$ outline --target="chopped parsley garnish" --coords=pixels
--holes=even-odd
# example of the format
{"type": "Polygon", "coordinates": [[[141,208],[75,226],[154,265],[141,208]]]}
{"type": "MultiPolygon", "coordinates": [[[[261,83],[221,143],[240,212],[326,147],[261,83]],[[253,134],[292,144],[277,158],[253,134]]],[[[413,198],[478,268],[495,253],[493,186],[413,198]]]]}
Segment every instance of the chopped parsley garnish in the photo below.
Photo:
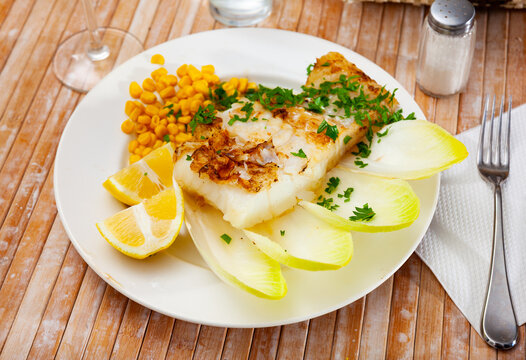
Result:
{"type": "Polygon", "coordinates": [[[309,65],[308,66],[306,69],[307,75],[311,75],[310,74],[312,71],[315,65],[314,63],[309,65]]]}
{"type": "Polygon", "coordinates": [[[226,110],[231,108],[232,104],[238,102],[237,98],[238,94],[237,89],[232,95],[228,95],[226,91],[222,88],[223,84],[222,82],[215,90],[209,89],[209,95],[210,99],[216,106],[217,110],[226,110]]]}
{"type": "Polygon", "coordinates": [[[168,134],[167,134],[163,136],[163,140],[167,142],[170,142],[170,138],[168,134]]]}
{"type": "Polygon", "coordinates": [[[308,110],[317,113],[322,113],[324,108],[328,106],[329,104],[329,98],[326,96],[319,96],[321,97],[317,97],[312,101],[308,102],[307,109],[308,110]]]}
{"type": "Polygon", "coordinates": [[[221,154],[221,150],[217,150],[216,152],[217,154],[221,154]]]}
{"type": "Polygon", "coordinates": [[[344,202],[348,202],[350,201],[350,197],[352,193],[354,190],[355,189],[350,187],[345,190],[343,190],[345,191],[341,194],[336,195],[340,198],[345,198],[344,202]]]}
{"type": "Polygon", "coordinates": [[[231,244],[230,243],[232,239],[230,236],[225,233],[221,235],[220,238],[226,242],[227,244],[231,244]]]}
{"type": "Polygon", "coordinates": [[[202,135],[201,134],[200,139],[204,140],[208,139],[204,136],[202,135]]]}
{"type": "Polygon", "coordinates": [[[352,221],[370,221],[375,215],[375,211],[374,213],[373,209],[368,206],[368,203],[365,203],[362,208],[358,207],[357,206],[353,212],[356,215],[350,217],[348,218],[352,221]]]}
{"type": "Polygon", "coordinates": [[[330,138],[333,140],[337,139],[339,133],[338,129],[336,125],[329,125],[324,119],[321,124],[319,126],[317,130],[317,133],[322,133],[325,129],[325,134],[330,138]]]}
{"type": "Polygon", "coordinates": [[[295,156],[302,158],[306,158],[307,157],[303,150],[302,151],[301,147],[297,153],[291,152],[292,155],[295,156]]]}
{"type": "Polygon", "coordinates": [[[286,235],[285,234],[285,230],[280,230],[281,237],[282,236],[286,235]]]}
{"type": "Polygon", "coordinates": [[[264,108],[271,111],[280,108],[291,107],[296,106],[304,102],[305,97],[303,93],[298,95],[294,94],[292,89],[280,88],[282,87],[269,88],[262,85],[259,85],[258,89],[246,93],[245,96],[251,101],[259,101],[264,108]]]}
{"type": "Polygon", "coordinates": [[[356,165],[360,168],[363,168],[367,166],[369,164],[362,162],[364,161],[359,160],[355,160],[354,163],[356,165]]]}
{"type": "Polygon", "coordinates": [[[387,135],[390,129],[391,128],[387,128],[384,132],[377,132],[377,136],[379,137],[383,137],[387,135]]]}
{"type": "Polygon", "coordinates": [[[215,109],[213,105],[209,104],[204,108],[200,106],[197,112],[192,119],[188,125],[189,125],[192,131],[193,135],[198,124],[208,124],[212,123],[215,118],[215,109]]]}
{"type": "Polygon", "coordinates": [[[329,62],[326,62],[320,66],[326,67],[330,66],[330,63],[329,62]]]}
{"type": "Polygon", "coordinates": [[[329,210],[332,211],[336,210],[339,206],[340,205],[334,204],[332,203],[334,202],[333,198],[324,198],[323,196],[319,196],[318,199],[317,205],[324,207],[329,210]]]}
{"type": "Polygon", "coordinates": [[[147,176],[149,174],[146,172],[145,171],[144,176],[147,176]]]}
{"type": "Polygon", "coordinates": [[[188,161],[192,161],[192,157],[190,155],[186,155],[186,160],[188,161]]]}
{"type": "Polygon", "coordinates": [[[340,182],[340,179],[336,177],[331,177],[329,180],[328,184],[327,182],[327,188],[325,188],[325,192],[329,194],[331,194],[338,186],[340,182]]]}
{"type": "Polygon", "coordinates": [[[346,135],[343,141],[345,145],[346,144],[351,140],[351,136],[347,135],[347,137],[346,135]]]}
{"type": "Polygon", "coordinates": [[[170,104],[163,107],[164,108],[172,109],[174,105],[173,103],[170,104]]]}
{"type": "MultiPolygon", "coordinates": [[[[243,118],[239,117],[239,115],[235,114],[234,117],[229,120],[228,125],[232,125],[237,121],[243,122],[247,122],[255,109],[253,109],[254,103],[250,102],[246,102],[241,109],[241,111],[245,112],[246,116],[243,118]]],[[[257,121],[257,118],[254,118],[253,121],[257,121]]]]}
{"type": "Polygon", "coordinates": [[[361,142],[357,144],[358,150],[357,152],[352,152],[353,155],[355,155],[365,158],[369,156],[371,151],[370,150],[370,146],[363,142],[361,142]]]}

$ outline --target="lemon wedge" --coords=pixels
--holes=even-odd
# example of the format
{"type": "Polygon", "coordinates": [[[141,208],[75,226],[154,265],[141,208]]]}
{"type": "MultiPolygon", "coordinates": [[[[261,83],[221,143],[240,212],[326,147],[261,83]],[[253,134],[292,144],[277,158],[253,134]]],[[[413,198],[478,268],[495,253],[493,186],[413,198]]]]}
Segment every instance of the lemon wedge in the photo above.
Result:
{"type": "Polygon", "coordinates": [[[179,232],[183,221],[184,207],[183,196],[180,187],[175,183],[173,188],[169,188],[138,204],[121,211],[103,221],[96,224],[100,233],[114,248],[131,257],[141,259],[167,248],[173,243],[179,232]]]}
{"type": "Polygon", "coordinates": [[[170,142],[152,152],[137,162],[126,167],[108,178],[102,185],[117,199],[128,205],[135,205],[146,199],[147,199],[172,186],[173,160],[174,150],[170,142]]]}

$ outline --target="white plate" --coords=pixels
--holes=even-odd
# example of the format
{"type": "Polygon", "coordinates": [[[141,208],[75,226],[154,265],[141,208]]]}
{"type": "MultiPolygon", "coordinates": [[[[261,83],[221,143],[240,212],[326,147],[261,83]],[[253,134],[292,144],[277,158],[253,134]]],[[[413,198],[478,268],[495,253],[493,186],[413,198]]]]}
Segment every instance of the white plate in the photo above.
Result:
{"type": "Polygon", "coordinates": [[[98,233],[95,223],[125,208],[100,185],[106,178],[126,165],[128,136],[121,132],[120,125],[125,118],[124,103],[129,99],[128,86],[131,81],[141,81],[158,67],[148,63],[152,54],[162,53],[167,61],[165,66],[172,74],[183,62],[197,65],[214,64],[220,78],[245,77],[264,84],[298,88],[306,79],[305,68],[317,58],[329,51],[338,51],[378,82],[391,90],[398,88],[396,95],[406,114],[414,111],[419,118],[425,118],[415,102],[396,80],[375,64],[342,46],[318,38],[286,31],[262,29],[227,29],[201,33],[169,41],[148,50],[124,63],[105,78],[84,98],[71,117],[63,133],[56,157],[54,177],[56,203],[64,226],[75,248],[92,269],[115,289],[137,302],[164,314],[192,322],[227,327],[260,327],[291,323],[321,315],[342,307],[358,299],[377,287],[397,270],[414,251],[427,229],[435,209],[439,185],[439,176],[411,183],[421,202],[421,212],[417,221],[409,228],[396,232],[376,234],[353,233],[355,248],[354,257],[348,266],[336,271],[312,272],[283,268],[289,293],[280,301],[261,299],[221,282],[206,266],[184,230],[171,248],[146,260],[135,260],[127,257],[112,248],[98,233]]]}

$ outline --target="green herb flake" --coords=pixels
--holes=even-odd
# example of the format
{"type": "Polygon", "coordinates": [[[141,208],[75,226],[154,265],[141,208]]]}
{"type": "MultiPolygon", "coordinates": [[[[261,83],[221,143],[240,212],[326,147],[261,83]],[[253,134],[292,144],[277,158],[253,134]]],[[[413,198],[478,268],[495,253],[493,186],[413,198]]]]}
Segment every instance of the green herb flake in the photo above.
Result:
{"type": "Polygon", "coordinates": [[[354,188],[350,187],[346,189],[342,194],[337,194],[338,198],[343,198],[345,199],[344,202],[348,202],[350,201],[350,197],[352,193],[354,190],[354,188]]]}
{"type": "Polygon", "coordinates": [[[345,137],[343,141],[345,145],[346,144],[352,139],[352,137],[348,135],[346,136],[345,137]]]}
{"type": "Polygon", "coordinates": [[[321,124],[320,124],[318,128],[317,133],[322,133],[325,129],[325,134],[330,138],[333,140],[337,139],[339,133],[338,129],[336,125],[329,125],[324,119],[321,124]]]}
{"type": "Polygon", "coordinates": [[[362,162],[364,161],[359,160],[355,160],[354,163],[356,165],[360,168],[363,168],[367,166],[369,164],[362,162]]]}
{"type": "Polygon", "coordinates": [[[331,211],[337,210],[336,209],[340,206],[332,203],[334,202],[333,198],[325,198],[322,196],[321,195],[318,199],[317,205],[319,205],[331,211]]]}
{"type": "Polygon", "coordinates": [[[186,161],[192,161],[192,157],[190,155],[186,155],[186,161]]]}
{"type": "Polygon", "coordinates": [[[329,62],[326,62],[320,66],[326,67],[330,66],[330,63],[329,62]]]}
{"type": "Polygon", "coordinates": [[[163,136],[163,140],[167,142],[170,142],[170,138],[168,134],[167,134],[163,136]]]}
{"type": "Polygon", "coordinates": [[[325,188],[325,192],[329,194],[330,194],[334,191],[335,191],[338,186],[340,182],[340,179],[336,177],[331,177],[329,180],[328,184],[327,182],[327,188],[325,188]]]}
{"type": "Polygon", "coordinates": [[[280,230],[280,235],[283,236],[285,235],[285,230],[280,230]]]}
{"type": "Polygon", "coordinates": [[[292,155],[295,156],[302,158],[306,158],[307,157],[303,150],[302,151],[301,147],[297,153],[291,152],[292,155]]]}
{"type": "Polygon", "coordinates": [[[306,69],[307,75],[311,75],[310,74],[312,71],[315,65],[314,63],[309,65],[308,66],[306,69]]]}
{"type": "Polygon", "coordinates": [[[204,136],[202,135],[201,134],[200,139],[204,140],[208,139],[204,136]]]}
{"type": "Polygon", "coordinates": [[[145,171],[144,176],[147,176],[149,174],[146,172],[145,171]]]}
{"type": "Polygon", "coordinates": [[[225,233],[221,235],[220,238],[228,244],[230,244],[230,243],[232,239],[230,236],[225,233]]]}
{"type": "Polygon", "coordinates": [[[383,137],[387,135],[390,129],[391,128],[387,128],[384,132],[377,132],[377,136],[379,137],[383,137]]]}
{"type": "Polygon", "coordinates": [[[198,124],[211,124],[215,118],[215,108],[211,103],[204,108],[200,106],[197,112],[192,119],[189,124],[188,124],[192,131],[192,135],[193,135],[198,124]]]}
{"type": "Polygon", "coordinates": [[[358,207],[357,206],[353,212],[356,215],[350,217],[348,218],[352,221],[370,221],[376,214],[373,210],[373,209],[368,206],[368,203],[365,203],[362,208],[358,207]]]}

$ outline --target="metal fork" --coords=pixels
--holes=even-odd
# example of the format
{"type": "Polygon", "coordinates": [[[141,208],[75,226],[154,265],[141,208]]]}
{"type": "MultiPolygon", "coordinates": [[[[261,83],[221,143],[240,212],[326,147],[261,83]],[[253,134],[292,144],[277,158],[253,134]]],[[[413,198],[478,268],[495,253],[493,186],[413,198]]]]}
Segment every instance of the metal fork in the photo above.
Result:
{"type": "Polygon", "coordinates": [[[509,349],[516,345],[518,336],[518,330],[508,284],[505,259],[502,213],[501,183],[508,177],[510,162],[510,130],[512,101],[510,96],[508,105],[507,124],[503,126],[504,95],[501,101],[498,122],[494,119],[495,107],[495,95],[492,100],[491,119],[488,124],[487,119],[490,99],[487,95],[482,120],[477,160],[477,166],[481,176],[488,182],[493,185],[494,195],[493,248],[491,262],[491,270],[482,322],[482,331],[484,339],[490,346],[499,349],[509,349]],[[486,127],[489,127],[489,139],[486,139],[486,127]]]}

